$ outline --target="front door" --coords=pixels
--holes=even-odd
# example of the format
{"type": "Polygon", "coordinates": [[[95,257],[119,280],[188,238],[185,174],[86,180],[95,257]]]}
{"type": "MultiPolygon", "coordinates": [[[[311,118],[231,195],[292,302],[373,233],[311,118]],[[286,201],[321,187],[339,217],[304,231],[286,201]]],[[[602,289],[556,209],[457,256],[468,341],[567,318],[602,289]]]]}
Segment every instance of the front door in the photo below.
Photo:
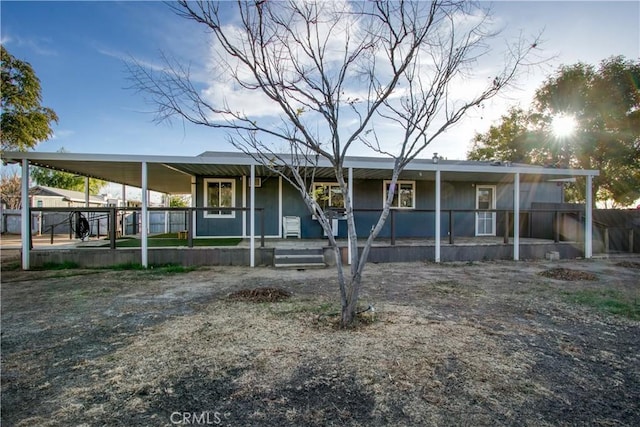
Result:
{"type": "MultiPolygon", "coordinates": [[[[476,236],[496,236],[496,212],[476,212],[476,236]]],[[[496,186],[482,186],[478,185],[476,188],[476,210],[491,210],[496,208],[496,203],[495,198],[496,190],[496,186]]]]}

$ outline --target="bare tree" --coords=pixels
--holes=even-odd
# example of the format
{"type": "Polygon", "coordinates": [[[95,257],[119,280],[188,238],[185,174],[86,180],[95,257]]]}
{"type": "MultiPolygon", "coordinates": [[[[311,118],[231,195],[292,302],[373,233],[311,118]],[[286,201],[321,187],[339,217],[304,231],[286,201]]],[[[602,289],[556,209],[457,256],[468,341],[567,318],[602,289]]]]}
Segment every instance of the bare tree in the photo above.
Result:
{"type": "Polygon", "coordinates": [[[223,77],[230,84],[202,87],[193,79],[189,68],[164,57],[166,68],[162,73],[137,63],[130,70],[135,87],[145,93],[157,108],[157,119],[161,121],[176,115],[192,123],[230,130],[229,139],[232,144],[281,176],[298,190],[311,213],[318,218],[335,252],[342,307],[342,326],[350,325],[355,317],[362,276],[372,243],[387,219],[400,172],[432,141],[460,120],[468,110],[480,105],[511,84],[538,42],[519,39],[506,47],[500,70],[486,79],[486,84],[475,91],[459,89],[470,77],[478,60],[492,52],[488,42],[498,34],[490,30],[490,13],[466,1],[400,2],[295,2],[260,1],[238,2],[232,14],[228,4],[196,1],[180,1],[173,6],[178,14],[205,26],[212,36],[213,67],[218,77],[223,77]],[[364,145],[375,152],[393,159],[390,187],[380,216],[360,251],[344,163],[347,153],[356,145],[364,145]],[[340,249],[331,231],[331,220],[313,195],[313,175],[320,159],[332,167],[344,198],[350,249],[350,271],[343,270],[340,249]],[[271,112],[277,111],[278,123],[265,119],[266,113],[237,108],[231,98],[239,91],[259,103],[267,99],[271,112]],[[397,129],[392,141],[381,140],[379,129],[390,125],[397,129]]]}
{"type": "Polygon", "coordinates": [[[7,209],[21,209],[21,179],[17,172],[11,173],[3,173],[0,179],[0,202],[6,205],[7,209]]]}

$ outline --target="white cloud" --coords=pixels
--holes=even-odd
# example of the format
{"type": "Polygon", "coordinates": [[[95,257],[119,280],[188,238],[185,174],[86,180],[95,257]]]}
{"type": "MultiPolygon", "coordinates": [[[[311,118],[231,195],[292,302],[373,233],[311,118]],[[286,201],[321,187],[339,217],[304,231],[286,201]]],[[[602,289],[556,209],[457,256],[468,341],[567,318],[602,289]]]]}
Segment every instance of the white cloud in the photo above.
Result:
{"type": "Polygon", "coordinates": [[[14,35],[12,37],[5,34],[0,42],[5,46],[14,44],[21,47],[24,47],[39,55],[46,56],[54,56],[58,55],[58,51],[53,46],[53,41],[49,38],[38,37],[26,38],[14,35]]]}
{"type": "Polygon", "coordinates": [[[75,134],[75,131],[66,129],[55,130],[51,140],[65,139],[75,134]]]}

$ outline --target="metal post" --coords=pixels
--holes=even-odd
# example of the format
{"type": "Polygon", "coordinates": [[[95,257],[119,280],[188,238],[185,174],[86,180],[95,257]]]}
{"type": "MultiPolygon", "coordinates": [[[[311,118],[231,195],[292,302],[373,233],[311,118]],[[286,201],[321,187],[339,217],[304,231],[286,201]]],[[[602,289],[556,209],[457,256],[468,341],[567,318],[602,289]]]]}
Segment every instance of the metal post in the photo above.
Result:
{"type": "Polygon", "coordinates": [[[609,235],[609,228],[607,227],[606,226],[603,230],[603,244],[604,248],[603,249],[604,253],[608,253],[609,251],[610,236],[609,235]]]}
{"type": "MultiPolygon", "coordinates": [[[[120,213],[121,218],[121,236],[125,236],[126,234],[126,210],[122,210],[120,213]]],[[[126,185],[122,184],[122,206],[120,207],[126,208],[127,204],[126,199],[126,185]]]]}
{"type": "Polygon", "coordinates": [[[109,230],[110,249],[115,251],[116,247],[116,233],[117,215],[117,211],[115,207],[112,207],[109,212],[109,223],[110,221],[109,230]]]}
{"type": "Polygon", "coordinates": [[[250,267],[255,267],[255,184],[255,165],[252,163],[250,167],[250,181],[252,184],[250,187],[250,267]]]}
{"type": "Polygon", "coordinates": [[[89,181],[89,177],[85,177],[84,187],[85,193],[85,207],[89,207],[90,205],[90,198],[89,181]]]}
{"type": "Polygon", "coordinates": [[[589,259],[592,258],[592,229],[593,225],[592,198],[592,182],[593,178],[591,175],[587,175],[585,205],[585,244],[584,242],[585,250],[585,258],[589,259]]]}
{"type": "MultiPolygon", "coordinates": [[[[354,210],[353,189],[353,169],[351,166],[348,170],[348,196],[350,201],[351,207],[351,212],[352,216],[354,215],[353,210],[354,210]]],[[[348,264],[351,264],[352,252],[351,244],[352,244],[351,240],[351,236],[349,232],[348,225],[348,218],[347,220],[347,225],[348,245],[347,250],[348,264]]],[[[352,219],[355,221],[355,218],[352,219]]]]}
{"type": "Polygon", "coordinates": [[[391,246],[394,246],[395,244],[395,210],[393,209],[391,209],[391,246]]]}
{"type": "Polygon", "coordinates": [[[510,212],[506,211],[504,213],[504,229],[505,227],[504,236],[504,244],[508,244],[509,242],[509,213],[510,212]]]}
{"type": "Polygon", "coordinates": [[[632,253],[634,252],[634,229],[632,228],[630,229],[629,230],[628,238],[629,240],[629,252],[632,253]]]}
{"type": "Polygon", "coordinates": [[[265,218],[264,209],[260,208],[262,209],[259,209],[260,217],[260,222],[261,238],[260,247],[263,248],[265,247],[265,218]]]}
{"type": "MultiPolygon", "coordinates": [[[[242,237],[245,238],[247,237],[247,211],[245,210],[247,207],[247,179],[246,175],[241,176],[242,190],[242,207],[243,209],[241,213],[242,219],[242,237]]],[[[249,186],[255,185],[254,183],[250,183],[249,186]]]]}
{"type": "Polygon", "coordinates": [[[520,231],[520,173],[516,171],[514,178],[514,220],[513,235],[514,233],[513,242],[513,257],[515,261],[519,260],[520,231]]]}
{"type": "Polygon", "coordinates": [[[454,217],[453,212],[451,209],[448,211],[449,217],[449,244],[452,245],[454,244],[454,217]]]}
{"type": "Polygon", "coordinates": [[[189,248],[193,248],[193,238],[194,232],[193,234],[194,220],[194,214],[195,210],[193,209],[188,209],[187,214],[188,215],[187,222],[186,227],[187,225],[187,244],[189,248]]]}
{"type": "Polygon", "coordinates": [[[559,213],[558,211],[554,211],[554,224],[555,228],[554,233],[554,243],[558,243],[560,239],[560,230],[559,217],[559,213]]]}
{"type": "Polygon", "coordinates": [[[29,164],[27,159],[22,159],[21,178],[21,229],[22,251],[22,267],[25,271],[30,269],[30,227],[31,219],[29,193],[29,164]]]}
{"type": "Polygon", "coordinates": [[[148,185],[147,162],[143,161],[141,165],[142,200],[141,217],[141,263],[143,267],[147,268],[149,264],[148,259],[148,185]]]}
{"type": "Polygon", "coordinates": [[[435,215],[435,262],[438,263],[441,261],[441,239],[440,241],[441,233],[441,217],[440,219],[441,211],[441,172],[438,168],[435,175],[435,204],[436,208],[435,215]]]}
{"type": "Polygon", "coordinates": [[[282,239],[283,235],[283,194],[282,189],[283,191],[283,181],[282,176],[279,176],[278,179],[278,230],[278,234],[282,239]]]}

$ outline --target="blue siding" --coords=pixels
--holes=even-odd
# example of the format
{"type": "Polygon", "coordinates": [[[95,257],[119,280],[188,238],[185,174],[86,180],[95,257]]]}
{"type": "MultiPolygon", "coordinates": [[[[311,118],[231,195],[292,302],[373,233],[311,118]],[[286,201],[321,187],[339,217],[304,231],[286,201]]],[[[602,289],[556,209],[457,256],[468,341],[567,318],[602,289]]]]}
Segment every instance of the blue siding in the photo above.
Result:
{"type": "MultiPolygon", "coordinates": [[[[266,178],[262,178],[261,187],[255,188],[255,198],[256,208],[263,208],[264,222],[265,228],[264,233],[268,236],[280,235],[278,213],[278,201],[279,181],[278,177],[270,177],[266,178]]],[[[256,235],[260,235],[260,214],[256,213],[256,235]]],[[[247,212],[247,227],[246,225],[247,235],[250,231],[250,216],[247,212]]],[[[248,186],[247,191],[247,207],[250,207],[250,189],[248,186]]],[[[248,184],[249,179],[246,180],[248,184]]]]}
{"type": "MultiPolygon", "coordinates": [[[[235,218],[204,218],[204,212],[201,211],[196,213],[196,236],[242,236],[242,212],[235,212],[235,218]]],[[[203,207],[205,195],[204,186],[204,179],[207,178],[233,179],[235,183],[235,207],[242,207],[242,180],[237,177],[204,177],[200,176],[196,178],[196,207],[203,207]]]]}
{"type": "MultiPolygon", "coordinates": [[[[415,181],[416,209],[395,209],[395,232],[397,237],[433,238],[435,232],[435,212],[420,212],[420,210],[435,210],[435,181],[415,181]]],[[[445,211],[451,209],[475,209],[476,197],[476,186],[481,185],[496,185],[496,209],[513,209],[513,183],[448,181],[443,177],[441,192],[442,198],[441,209],[445,211]]],[[[359,237],[367,237],[375,224],[381,212],[383,203],[383,180],[372,180],[356,179],[354,183],[354,202],[357,233],[359,237]],[[374,211],[361,211],[370,208],[374,211]]],[[[287,181],[283,180],[282,216],[300,216],[302,238],[323,238],[323,231],[317,220],[313,219],[298,191],[291,186],[287,181]]],[[[278,212],[278,177],[262,178],[262,186],[256,189],[256,207],[265,209],[265,235],[280,235],[278,212]]],[[[552,182],[525,182],[520,185],[521,199],[520,208],[529,210],[533,202],[560,202],[562,193],[562,187],[552,182]]],[[[242,212],[237,212],[234,219],[218,218],[204,218],[202,213],[198,213],[197,224],[197,235],[215,235],[242,236],[242,212]]],[[[453,212],[454,236],[475,236],[475,216],[473,212],[453,212]]],[[[204,177],[196,177],[197,206],[204,206],[204,177]]],[[[242,207],[242,177],[235,177],[236,207],[242,207]]],[[[449,212],[443,212],[441,218],[441,237],[447,237],[449,228],[449,212]]],[[[391,235],[391,213],[379,236],[388,239],[391,235]]],[[[504,233],[504,214],[500,213],[496,217],[497,223],[496,231],[499,236],[504,233]]],[[[338,238],[347,238],[346,221],[339,220],[338,238]]],[[[247,233],[249,229],[249,219],[247,214],[247,233]]],[[[249,199],[249,188],[247,188],[247,199],[249,199]]],[[[258,221],[256,231],[260,232],[258,221]]]]}

